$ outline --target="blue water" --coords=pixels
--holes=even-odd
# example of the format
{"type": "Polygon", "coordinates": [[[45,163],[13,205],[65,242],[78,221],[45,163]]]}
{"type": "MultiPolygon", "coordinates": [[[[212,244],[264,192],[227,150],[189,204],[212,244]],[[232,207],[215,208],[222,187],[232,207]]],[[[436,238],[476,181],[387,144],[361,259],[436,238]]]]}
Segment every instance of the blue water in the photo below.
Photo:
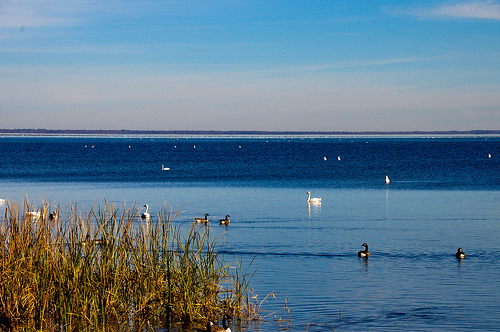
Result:
{"type": "Polygon", "coordinates": [[[208,212],[215,220],[231,214],[231,225],[227,228],[214,223],[210,226],[216,236],[223,234],[229,261],[231,251],[245,263],[253,262],[250,271],[255,273],[251,283],[258,303],[273,291],[275,296],[262,303],[264,321],[235,331],[276,331],[286,329],[293,331],[402,331],[491,331],[500,329],[500,179],[500,137],[429,138],[421,137],[398,138],[345,137],[327,138],[240,138],[96,137],[1,137],[0,142],[0,197],[19,202],[26,196],[37,203],[43,199],[63,205],[72,202],[87,206],[104,199],[122,204],[149,204],[154,216],[163,205],[183,212],[177,220],[187,222],[208,212]],[[371,254],[367,261],[356,256],[363,242],[368,242],[371,254]],[[322,205],[307,205],[305,191],[322,198],[322,205]],[[467,253],[466,259],[459,261],[453,256],[459,246],[467,253]],[[388,186],[383,182],[386,174],[393,180],[388,186]],[[162,163],[171,170],[161,171],[162,163]],[[290,320],[279,323],[278,318],[290,320]]]}

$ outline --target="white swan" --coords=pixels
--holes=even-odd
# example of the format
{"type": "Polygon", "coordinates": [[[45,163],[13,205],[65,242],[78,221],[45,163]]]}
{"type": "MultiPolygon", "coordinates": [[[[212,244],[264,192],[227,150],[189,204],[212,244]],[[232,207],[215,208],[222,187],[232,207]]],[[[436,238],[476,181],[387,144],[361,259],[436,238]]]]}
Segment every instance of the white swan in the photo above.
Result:
{"type": "Polygon", "coordinates": [[[388,184],[391,182],[387,174],[385,177],[385,183],[388,184]]]}
{"type": "Polygon", "coordinates": [[[321,203],[321,198],[311,198],[311,193],[308,191],[306,194],[308,195],[307,202],[310,203],[321,203]]]}
{"type": "Polygon", "coordinates": [[[147,208],[145,212],[141,214],[141,218],[147,220],[149,220],[151,217],[149,211],[149,207],[146,203],[143,207],[147,208]]]}
{"type": "Polygon", "coordinates": [[[167,167],[166,166],[165,168],[163,164],[162,166],[162,170],[165,171],[167,171],[171,169],[167,167]]]}
{"type": "Polygon", "coordinates": [[[323,157],[324,161],[327,161],[327,157],[325,156],[323,157]]]}
{"type": "Polygon", "coordinates": [[[339,162],[341,159],[341,157],[339,156],[337,158],[339,162]]]}
{"type": "Polygon", "coordinates": [[[42,213],[39,211],[29,211],[31,212],[27,212],[27,214],[29,218],[30,219],[34,221],[35,220],[37,220],[41,218],[42,217],[42,213]]]}
{"type": "Polygon", "coordinates": [[[0,205],[4,204],[6,201],[5,199],[0,199],[0,205]]]}

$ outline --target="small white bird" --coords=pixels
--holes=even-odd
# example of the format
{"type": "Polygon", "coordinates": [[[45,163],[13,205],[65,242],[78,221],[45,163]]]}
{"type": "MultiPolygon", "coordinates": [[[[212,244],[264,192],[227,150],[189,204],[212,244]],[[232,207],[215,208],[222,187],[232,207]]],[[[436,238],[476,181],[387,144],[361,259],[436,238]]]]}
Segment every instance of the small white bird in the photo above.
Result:
{"type": "Polygon", "coordinates": [[[327,157],[325,156],[323,157],[324,161],[327,161],[327,157]]]}
{"type": "Polygon", "coordinates": [[[167,167],[164,167],[163,163],[162,165],[162,169],[163,171],[167,171],[171,169],[167,167]]]}
{"type": "Polygon", "coordinates": [[[488,158],[491,158],[491,154],[488,154],[488,158]]]}
{"type": "Polygon", "coordinates": [[[388,184],[391,182],[387,174],[385,177],[385,183],[388,184]]]}
{"type": "Polygon", "coordinates": [[[321,198],[310,198],[311,194],[309,191],[305,193],[308,195],[307,202],[310,203],[321,203],[321,198]]]}
{"type": "Polygon", "coordinates": [[[337,158],[339,162],[341,159],[341,157],[339,156],[337,158]]]}
{"type": "Polygon", "coordinates": [[[146,203],[143,207],[144,208],[145,206],[146,210],[146,211],[141,214],[141,218],[145,220],[149,220],[151,217],[149,211],[149,207],[146,203]]]}

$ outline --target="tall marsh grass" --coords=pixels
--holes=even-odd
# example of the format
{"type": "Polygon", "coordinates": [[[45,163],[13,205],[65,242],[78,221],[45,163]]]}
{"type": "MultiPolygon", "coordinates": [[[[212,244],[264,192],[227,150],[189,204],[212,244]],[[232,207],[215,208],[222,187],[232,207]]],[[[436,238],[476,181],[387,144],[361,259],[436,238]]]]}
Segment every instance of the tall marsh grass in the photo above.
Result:
{"type": "Polygon", "coordinates": [[[222,237],[215,239],[209,227],[172,223],[179,214],[165,208],[161,209],[156,220],[142,221],[139,216],[140,210],[136,206],[120,208],[109,202],[96,203],[87,211],[77,208],[76,203],[64,208],[65,211],[51,210],[52,205],[45,202],[35,208],[27,199],[20,203],[11,202],[6,205],[5,214],[0,220],[0,330],[13,328],[31,331],[65,331],[98,330],[141,331],[146,323],[168,327],[180,323],[193,326],[206,326],[207,321],[216,320],[226,314],[239,319],[253,319],[258,317],[256,306],[252,304],[247,272],[233,256],[235,262],[226,263],[220,252],[224,244],[222,237]]]}

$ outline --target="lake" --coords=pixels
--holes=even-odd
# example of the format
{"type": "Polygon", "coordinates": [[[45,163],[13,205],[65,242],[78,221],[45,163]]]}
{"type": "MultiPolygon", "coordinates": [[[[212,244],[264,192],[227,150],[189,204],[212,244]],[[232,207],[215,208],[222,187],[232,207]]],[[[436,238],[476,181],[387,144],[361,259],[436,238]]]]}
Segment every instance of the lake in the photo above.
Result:
{"type": "Polygon", "coordinates": [[[500,325],[500,248],[500,138],[492,136],[464,137],[187,137],[136,136],[126,137],[15,137],[0,137],[0,198],[20,202],[26,197],[37,204],[43,200],[62,205],[77,202],[79,206],[91,207],[95,201],[109,200],[118,204],[149,205],[154,216],[163,205],[182,212],[174,222],[189,223],[193,217],[208,213],[215,221],[230,214],[231,224],[227,227],[212,221],[211,230],[225,239],[224,249],[230,261],[232,254],[250,266],[249,271],[255,272],[251,282],[258,303],[271,293],[276,296],[261,303],[263,321],[249,326],[232,328],[238,331],[361,331],[425,331],[497,331],[500,325]],[[370,256],[367,260],[356,256],[364,241],[369,245],[370,256]],[[322,199],[321,204],[307,204],[307,191],[322,199]],[[463,247],[467,257],[458,261],[454,256],[458,247],[463,247]],[[383,181],[386,175],[392,180],[388,185],[383,181]],[[171,168],[163,172],[161,165],[171,168]]]}

